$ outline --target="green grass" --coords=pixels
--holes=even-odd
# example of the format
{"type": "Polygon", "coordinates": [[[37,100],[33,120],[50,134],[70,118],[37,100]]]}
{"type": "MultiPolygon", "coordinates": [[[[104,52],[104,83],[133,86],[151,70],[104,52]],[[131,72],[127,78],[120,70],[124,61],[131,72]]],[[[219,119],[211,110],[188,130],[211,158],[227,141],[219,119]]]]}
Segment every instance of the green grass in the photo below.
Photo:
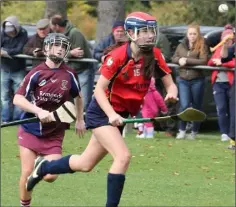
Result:
{"type": "MultiPolygon", "coordinates": [[[[120,205],[123,206],[235,206],[235,152],[226,149],[227,143],[221,143],[218,133],[209,133],[201,134],[195,141],[181,140],[177,140],[165,137],[162,133],[157,133],[155,139],[136,139],[134,134],[130,134],[125,140],[130,148],[133,156],[130,167],[126,176],[126,183],[120,205]]],[[[32,203],[33,206],[104,206],[106,195],[106,180],[107,172],[111,163],[111,157],[107,156],[91,173],[78,173],[71,175],[61,175],[55,183],[51,184],[43,182],[38,185],[34,192],[34,197],[32,203]]],[[[1,187],[2,191],[1,198],[1,202],[2,206],[19,206],[18,191],[18,183],[20,172],[20,161],[17,157],[18,151],[17,144],[16,131],[16,127],[10,127],[2,130],[1,143],[2,150],[1,163],[1,187]]],[[[67,131],[64,143],[64,154],[81,153],[88,142],[90,133],[84,139],[80,139],[75,135],[73,130],[67,131]]]]}

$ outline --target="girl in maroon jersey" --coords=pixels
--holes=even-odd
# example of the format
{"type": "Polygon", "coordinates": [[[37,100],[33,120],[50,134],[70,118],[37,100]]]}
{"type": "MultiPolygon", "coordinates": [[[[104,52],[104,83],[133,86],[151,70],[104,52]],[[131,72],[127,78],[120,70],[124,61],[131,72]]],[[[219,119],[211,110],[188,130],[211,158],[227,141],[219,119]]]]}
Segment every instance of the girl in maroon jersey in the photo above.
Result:
{"type": "MultiPolygon", "coordinates": [[[[34,167],[34,161],[38,155],[42,156],[47,160],[55,160],[61,158],[62,154],[62,144],[67,124],[54,122],[51,122],[50,112],[55,110],[72,96],[75,101],[77,112],[76,128],[79,135],[83,135],[85,128],[83,117],[83,106],[81,97],[79,84],[74,71],[63,63],[64,57],[65,59],[70,48],[70,44],[68,39],[64,35],[60,34],[52,33],[45,38],[44,43],[45,53],[47,57],[45,62],[32,69],[27,75],[17,92],[14,98],[14,103],[25,111],[22,115],[21,119],[29,118],[36,115],[40,120],[40,122],[23,124],[19,127],[18,134],[18,143],[20,152],[21,166],[21,175],[19,185],[21,206],[30,206],[32,196],[32,192],[27,192],[25,186],[27,179],[34,167]]],[[[52,182],[57,179],[57,175],[51,175],[44,176],[44,181],[52,182]]]]}
{"type": "Polygon", "coordinates": [[[158,34],[157,22],[154,17],[142,12],[135,12],[128,15],[125,21],[125,31],[130,40],[129,42],[111,51],[105,58],[105,60],[100,69],[101,75],[97,83],[94,93],[94,97],[90,104],[86,113],[86,127],[92,130],[92,136],[88,145],[84,152],[80,155],[71,155],[64,157],[59,160],[49,162],[42,158],[38,158],[35,163],[35,168],[28,180],[27,185],[27,191],[32,190],[37,183],[47,174],[53,174],[72,173],[76,171],[88,172],[92,170],[97,163],[101,160],[109,153],[113,158],[113,163],[108,173],[107,182],[107,198],[106,207],[114,207],[118,206],[123,189],[125,178],[125,174],[128,168],[130,162],[131,156],[130,152],[121,134],[123,126],[123,120],[130,115],[135,115],[139,110],[149,86],[151,78],[153,74],[159,76],[162,80],[167,91],[166,101],[176,101],[177,97],[177,89],[170,75],[170,71],[162,57],[160,50],[154,47],[158,34]]]}

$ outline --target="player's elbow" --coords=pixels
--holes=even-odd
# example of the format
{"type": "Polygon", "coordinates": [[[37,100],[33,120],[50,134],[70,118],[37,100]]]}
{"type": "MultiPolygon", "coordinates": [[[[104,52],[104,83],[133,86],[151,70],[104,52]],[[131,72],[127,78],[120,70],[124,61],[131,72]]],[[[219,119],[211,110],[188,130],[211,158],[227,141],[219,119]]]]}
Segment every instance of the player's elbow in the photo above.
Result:
{"type": "Polygon", "coordinates": [[[16,94],[13,99],[13,104],[18,106],[20,102],[21,98],[21,96],[17,94],[16,94]]]}

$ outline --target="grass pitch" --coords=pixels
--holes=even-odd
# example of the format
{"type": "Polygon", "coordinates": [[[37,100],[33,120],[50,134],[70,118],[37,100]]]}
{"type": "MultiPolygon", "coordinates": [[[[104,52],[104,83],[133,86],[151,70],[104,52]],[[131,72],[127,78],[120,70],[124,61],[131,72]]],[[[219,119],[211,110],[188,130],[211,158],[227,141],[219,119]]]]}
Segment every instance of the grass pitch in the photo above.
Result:
{"type": "MultiPolygon", "coordinates": [[[[220,135],[212,132],[198,135],[200,136],[194,141],[182,140],[176,140],[172,138],[166,137],[161,133],[157,133],[155,139],[136,139],[134,133],[130,134],[125,139],[132,153],[133,157],[128,171],[126,175],[126,182],[120,204],[120,206],[235,206],[235,152],[225,148],[229,144],[220,142],[220,135]]],[[[104,160],[99,163],[91,173],[78,173],[66,175],[61,175],[56,182],[52,183],[41,182],[36,188],[33,194],[32,206],[104,206],[106,199],[106,178],[109,167],[112,162],[111,156],[107,156],[104,160]]],[[[1,206],[19,206],[18,189],[18,183],[20,172],[20,161],[18,157],[18,151],[16,133],[16,127],[3,128],[1,135],[1,206]]],[[[64,155],[82,152],[89,140],[89,131],[84,139],[80,139],[74,134],[74,130],[67,130],[64,142],[64,155]]]]}

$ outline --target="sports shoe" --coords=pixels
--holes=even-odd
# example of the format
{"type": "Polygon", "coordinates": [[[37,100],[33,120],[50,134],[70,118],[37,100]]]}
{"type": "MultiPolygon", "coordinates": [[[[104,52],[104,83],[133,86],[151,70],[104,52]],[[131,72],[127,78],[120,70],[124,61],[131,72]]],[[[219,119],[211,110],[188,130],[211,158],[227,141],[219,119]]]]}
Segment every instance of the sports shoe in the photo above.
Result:
{"type": "Polygon", "coordinates": [[[136,135],[136,138],[145,138],[145,134],[143,133],[141,134],[136,135]]]}
{"type": "Polygon", "coordinates": [[[196,136],[197,136],[197,132],[191,132],[186,138],[186,139],[191,140],[195,140],[196,136]]]}
{"type": "Polygon", "coordinates": [[[40,175],[40,169],[42,165],[46,160],[47,159],[43,159],[45,158],[39,156],[35,161],[33,172],[31,174],[28,178],[26,185],[26,190],[28,191],[32,191],[36,184],[42,180],[43,178],[44,177],[40,175]]]}
{"type": "Polygon", "coordinates": [[[179,132],[176,137],[176,139],[184,139],[186,135],[186,131],[180,130],[179,131],[179,132]]]}
{"type": "Polygon", "coordinates": [[[231,140],[230,139],[227,134],[222,134],[221,137],[221,141],[223,142],[231,140]]]}

